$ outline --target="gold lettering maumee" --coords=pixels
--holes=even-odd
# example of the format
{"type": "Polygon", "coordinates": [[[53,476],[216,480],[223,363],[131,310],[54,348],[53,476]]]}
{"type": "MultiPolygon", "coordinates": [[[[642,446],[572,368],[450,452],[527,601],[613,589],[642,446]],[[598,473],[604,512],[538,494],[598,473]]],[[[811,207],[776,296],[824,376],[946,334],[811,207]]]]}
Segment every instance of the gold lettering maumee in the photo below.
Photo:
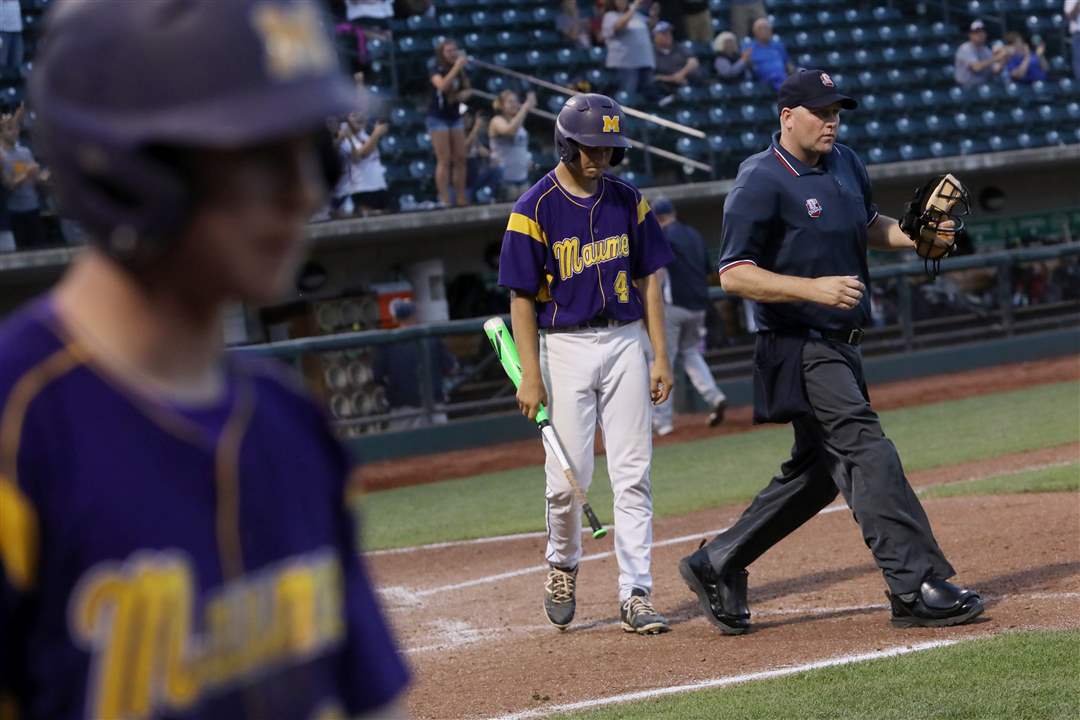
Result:
{"type": "Polygon", "coordinates": [[[208,594],[201,624],[196,617],[197,591],[193,567],[187,555],[179,551],[140,551],[122,563],[110,562],[97,565],[84,573],[69,602],[69,624],[72,638],[94,656],[86,706],[91,717],[147,718],[190,708],[206,693],[228,687],[244,676],[309,660],[342,643],[345,633],[341,566],[335,552],[329,548],[289,558],[275,565],[238,578],[208,594]]]}
{"type": "Polygon", "coordinates": [[[622,257],[629,257],[629,237],[626,233],[583,244],[578,237],[565,238],[552,244],[552,251],[559,265],[559,278],[564,281],[582,272],[587,268],[622,257]]]}

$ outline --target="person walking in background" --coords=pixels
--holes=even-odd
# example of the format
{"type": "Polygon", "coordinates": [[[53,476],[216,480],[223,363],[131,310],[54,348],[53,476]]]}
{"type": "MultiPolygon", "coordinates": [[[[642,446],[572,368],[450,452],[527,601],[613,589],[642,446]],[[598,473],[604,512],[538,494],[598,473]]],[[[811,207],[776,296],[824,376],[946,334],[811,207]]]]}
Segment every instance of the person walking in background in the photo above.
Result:
{"type": "Polygon", "coordinates": [[[646,16],[639,11],[644,0],[608,0],[602,23],[602,35],[607,48],[606,67],[614,71],[617,89],[633,96],[640,90],[650,89],[652,75],[655,67],[655,58],[646,16]]]}
{"type": "Polygon", "coordinates": [[[958,47],[955,56],[955,79],[957,84],[964,88],[973,87],[990,81],[1000,69],[1005,53],[1003,49],[992,50],[986,45],[987,36],[984,23],[977,19],[972,22],[969,28],[969,40],[958,47]]]}
{"type": "Polygon", "coordinates": [[[1065,0],[1063,8],[1064,18],[1068,24],[1068,28],[1071,38],[1072,65],[1075,79],[1080,82],[1080,0],[1065,0]]]}
{"type": "Polygon", "coordinates": [[[468,200],[465,190],[467,173],[464,124],[461,105],[471,94],[470,82],[464,70],[469,59],[453,39],[444,39],[435,47],[435,56],[428,62],[429,77],[433,90],[427,116],[427,125],[436,157],[436,167],[435,178],[439,203],[446,208],[451,205],[450,186],[454,191],[454,203],[459,206],[468,205],[468,200]]]}
{"type": "Polygon", "coordinates": [[[719,32],[713,42],[713,48],[715,53],[714,66],[717,76],[724,83],[735,83],[752,79],[751,62],[752,47],[748,46],[740,52],[738,41],[735,34],[729,31],[719,32]]]}
{"type": "Polygon", "coordinates": [[[773,28],[767,18],[760,18],[754,22],[752,27],[753,39],[744,43],[744,48],[751,48],[751,61],[755,78],[759,81],[767,84],[774,89],[778,89],[781,84],[794,70],[794,66],[790,60],[785,47],[780,40],[774,37],[773,28]]]}
{"type": "Polygon", "coordinates": [[[496,114],[489,123],[490,150],[492,163],[501,173],[500,199],[506,201],[516,200],[529,186],[529,177],[532,161],[528,146],[529,136],[524,124],[529,112],[537,105],[535,93],[529,92],[523,104],[514,90],[503,90],[492,103],[496,114]]]}
{"type": "Polygon", "coordinates": [[[750,34],[753,24],[759,19],[766,18],[767,14],[762,0],[730,0],[730,21],[731,29],[740,43],[750,34]]]}
{"type": "MultiPolygon", "coordinates": [[[[694,228],[678,221],[673,204],[666,198],[657,198],[653,206],[653,211],[674,254],[674,260],[665,269],[663,282],[665,305],[665,331],[669,359],[674,370],[680,360],[693,386],[711,409],[707,422],[708,426],[714,427],[722,423],[727,405],[726,395],[718,387],[702,354],[705,337],[705,315],[709,300],[707,279],[714,271],[704,240],[694,228]]],[[[673,432],[673,398],[669,398],[654,409],[653,426],[657,435],[664,436],[673,432]]]]}

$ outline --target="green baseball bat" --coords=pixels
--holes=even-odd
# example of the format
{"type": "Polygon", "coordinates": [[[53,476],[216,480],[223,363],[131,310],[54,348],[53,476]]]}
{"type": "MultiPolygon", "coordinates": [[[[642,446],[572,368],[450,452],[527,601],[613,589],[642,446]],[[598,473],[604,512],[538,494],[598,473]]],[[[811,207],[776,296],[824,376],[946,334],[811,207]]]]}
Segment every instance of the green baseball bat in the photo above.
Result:
{"type": "MultiPolygon", "coordinates": [[[[607,535],[607,530],[601,525],[574,475],[544,406],[541,404],[536,417],[537,426],[545,443],[556,459],[582,508],[591,528],[593,537],[598,539],[607,535]]],[[[493,317],[484,322],[484,331],[492,345],[507,375],[516,387],[520,386],[522,375],[520,358],[512,335],[501,317],[493,317]]]]}

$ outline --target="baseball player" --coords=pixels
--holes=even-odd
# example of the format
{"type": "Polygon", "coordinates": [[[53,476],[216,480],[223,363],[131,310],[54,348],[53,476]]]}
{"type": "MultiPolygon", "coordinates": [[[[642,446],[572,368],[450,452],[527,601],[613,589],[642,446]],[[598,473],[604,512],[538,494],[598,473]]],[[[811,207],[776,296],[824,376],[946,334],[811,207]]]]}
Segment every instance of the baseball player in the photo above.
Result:
{"type": "MultiPolygon", "coordinates": [[[[651,605],[652,508],[650,478],[651,448],[651,404],[666,400],[673,386],[664,337],[662,300],[656,272],[671,261],[671,251],[646,200],[635,187],[604,171],[622,160],[628,145],[622,108],[606,95],[586,94],[570,98],[557,116],[555,139],[561,162],[516,201],[501,248],[499,284],[511,290],[511,318],[523,372],[517,398],[523,413],[533,420],[541,403],[545,404],[577,478],[586,492],[592,477],[594,436],[598,421],[602,430],[614,496],[615,551],[619,567],[620,614],[623,630],[647,635],[668,630],[667,622],[651,605]],[[654,357],[650,368],[647,358],[651,346],[654,357]]],[[[550,623],[563,630],[571,623],[575,610],[575,585],[581,549],[581,508],[575,504],[573,491],[553,455],[547,454],[547,560],[551,566],[545,584],[544,608],[550,623]]]]}
{"type": "MultiPolygon", "coordinates": [[[[717,385],[702,354],[706,333],[705,318],[708,301],[708,278],[712,265],[703,238],[694,228],[678,221],[673,204],[666,197],[656,198],[653,208],[660,225],[673,250],[675,259],[664,271],[665,329],[669,358],[674,362],[677,356],[681,360],[692,385],[711,408],[707,421],[708,427],[715,427],[722,423],[727,405],[726,395],[717,385]]],[[[658,436],[665,436],[673,431],[673,397],[657,406],[654,415],[654,428],[658,436]]]]}
{"type": "Polygon", "coordinates": [[[390,715],[408,678],[355,549],[355,533],[343,496],[348,463],[319,410],[289,376],[271,365],[222,355],[222,315],[226,302],[269,303],[292,285],[302,256],[304,226],[337,178],[324,158],[334,156],[331,144],[316,141],[325,117],[354,110],[356,93],[340,72],[316,5],[308,0],[102,2],[59,0],[53,3],[30,83],[39,146],[52,170],[62,208],[94,238],[54,291],[14,314],[0,328],[0,715],[33,718],[330,718],[390,715]]]}
{"type": "Polygon", "coordinates": [[[777,100],[781,128],[769,148],[743,161],[724,208],[720,270],[724,290],[754,300],[758,331],[754,362],[755,422],[793,422],[795,442],[791,457],[734,525],[680,563],[680,574],[698,597],[707,618],[727,635],[747,631],[750,617],[746,599],[747,566],[834,500],[840,489],[887,583],[895,626],[944,626],[968,622],[984,610],[979,595],[946,582],[955,573],[935,540],[925,512],[907,480],[895,447],[886,437],[869,402],[859,346],[869,316],[867,247],[904,252],[916,246],[893,219],[880,214],[872,201],[870,181],[863,163],[851,149],[836,142],[840,110],[856,108],[855,100],[839,92],[827,72],[802,69],[782,82],[777,100]]]}

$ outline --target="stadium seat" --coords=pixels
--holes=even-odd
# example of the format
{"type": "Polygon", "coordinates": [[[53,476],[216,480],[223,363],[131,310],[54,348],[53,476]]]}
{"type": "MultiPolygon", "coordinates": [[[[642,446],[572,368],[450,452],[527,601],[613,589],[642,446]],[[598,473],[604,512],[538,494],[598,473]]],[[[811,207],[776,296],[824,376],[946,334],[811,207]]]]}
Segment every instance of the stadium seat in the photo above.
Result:
{"type": "Polygon", "coordinates": [[[1064,111],[1066,116],[1071,120],[1080,121],[1080,102],[1072,101],[1065,105],[1064,111]]]}
{"type": "Polygon", "coordinates": [[[606,49],[601,46],[594,46],[588,51],[589,61],[595,64],[602,64],[606,58],[606,49]]]}
{"type": "Polygon", "coordinates": [[[995,152],[999,152],[1014,149],[1017,147],[1017,143],[1015,139],[1007,136],[994,135],[989,138],[988,143],[991,150],[995,152]]]}
{"type": "Polygon", "coordinates": [[[547,107],[549,111],[555,114],[559,113],[566,102],[568,98],[562,95],[552,95],[547,102],[547,107]]]}
{"type": "Polygon", "coordinates": [[[870,149],[867,155],[870,162],[874,164],[893,162],[896,158],[896,153],[890,149],[879,146],[875,146],[870,149]]]}
{"type": "Polygon", "coordinates": [[[899,148],[899,154],[901,159],[907,161],[919,159],[927,157],[930,153],[928,146],[915,143],[904,143],[899,148]]]}
{"type": "Polygon", "coordinates": [[[972,119],[969,115],[962,111],[956,113],[953,117],[953,125],[959,130],[963,130],[972,129],[974,126],[972,119]]]}
{"type": "Polygon", "coordinates": [[[708,155],[708,147],[706,143],[699,139],[687,137],[680,137],[677,141],[675,147],[678,154],[694,159],[700,159],[708,155]]]}
{"type": "Polygon", "coordinates": [[[707,120],[707,115],[704,111],[692,109],[681,109],[675,113],[675,121],[679,123],[693,128],[697,128],[706,124],[707,120]]]}
{"type": "Polygon", "coordinates": [[[424,179],[429,177],[432,175],[433,169],[428,161],[422,160],[413,160],[409,166],[409,174],[415,179],[424,179]]]}
{"type": "Polygon", "coordinates": [[[1054,129],[1047,131],[1044,138],[1047,145],[1055,145],[1064,144],[1062,137],[1058,131],[1054,129]]]}
{"type": "Polygon", "coordinates": [[[731,99],[734,94],[731,85],[720,82],[715,82],[710,85],[708,89],[708,95],[710,99],[714,101],[731,99]]]}
{"type": "Polygon", "coordinates": [[[929,152],[932,157],[945,157],[959,154],[958,148],[955,144],[938,140],[934,140],[929,145],[929,152]]]}
{"type": "Polygon", "coordinates": [[[1021,148],[1030,148],[1036,144],[1035,138],[1027,132],[1022,132],[1017,135],[1017,145],[1021,148]]]}
{"type": "Polygon", "coordinates": [[[721,105],[717,105],[710,108],[707,114],[709,126],[724,126],[733,122],[730,111],[721,105]]]}
{"type": "Polygon", "coordinates": [[[556,51],[556,60],[559,66],[566,68],[569,71],[588,62],[588,57],[585,51],[580,48],[572,48],[564,47],[556,51]]]}

